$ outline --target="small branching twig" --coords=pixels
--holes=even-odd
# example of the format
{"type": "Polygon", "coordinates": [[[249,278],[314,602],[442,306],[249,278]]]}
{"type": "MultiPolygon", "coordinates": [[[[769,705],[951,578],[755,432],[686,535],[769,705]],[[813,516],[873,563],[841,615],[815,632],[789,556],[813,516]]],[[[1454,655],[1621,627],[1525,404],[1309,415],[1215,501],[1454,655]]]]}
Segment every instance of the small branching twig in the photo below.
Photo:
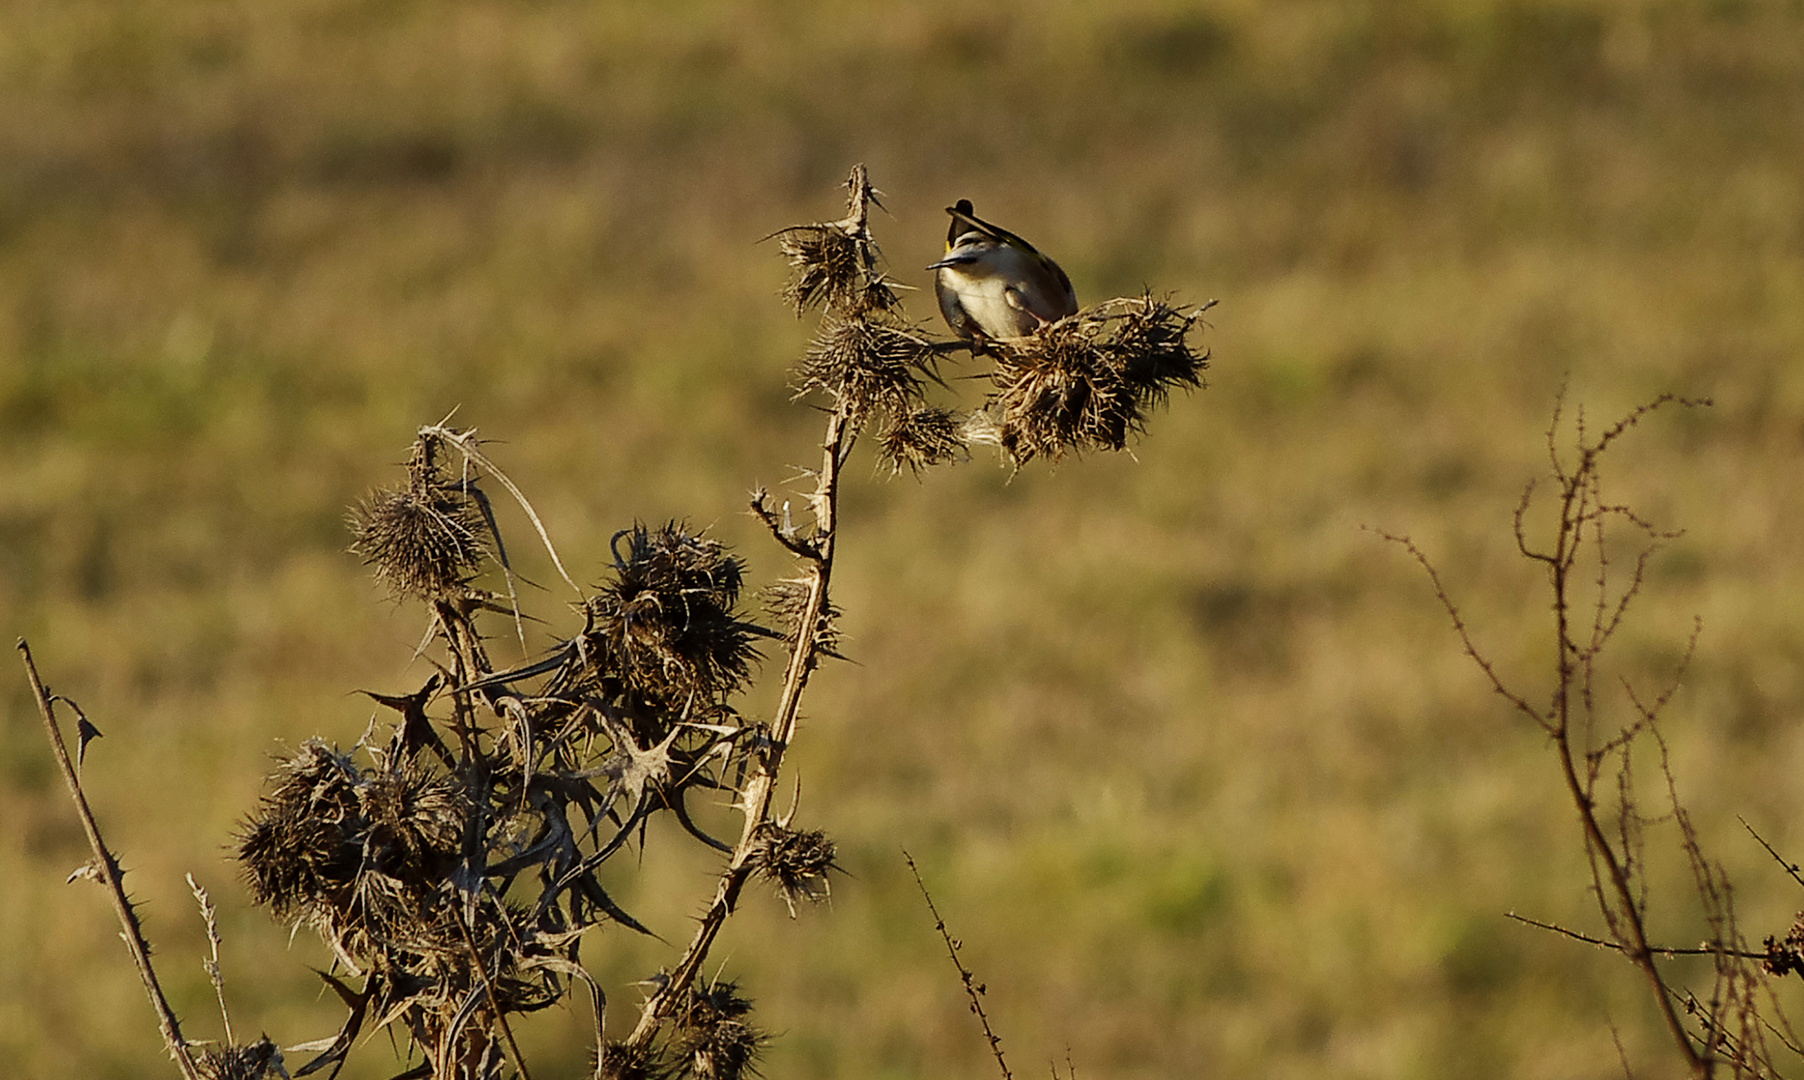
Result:
{"type": "Polygon", "coordinates": [[[235,1045],[224,989],[224,982],[220,964],[221,940],[218,931],[216,911],[206,890],[201,887],[190,872],[185,878],[200,909],[209,946],[209,956],[202,964],[215,991],[220,1009],[223,1031],[227,1045],[235,1045]]]}
{"type": "MultiPolygon", "coordinates": [[[[1505,913],[1505,917],[1523,924],[1560,935],[1582,943],[1617,952],[1623,952],[1625,947],[1619,942],[1594,936],[1557,924],[1536,919],[1511,911],[1505,913]]],[[[1671,959],[1683,956],[1705,956],[1724,955],[1753,960],[1766,960],[1768,953],[1744,950],[1725,950],[1707,946],[1689,948],[1665,946],[1654,946],[1650,952],[1657,958],[1671,959]]]]}
{"type": "Polygon", "coordinates": [[[1598,695],[1600,660],[1643,588],[1651,555],[1681,534],[1656,527],[1629,507],[1604,499],[1599,463],[1609,448],[1644,418],[1667,405],[1708,405],[1668,394],[1635,409],[1594,437],[1588,435],[1583,410],[1576,416],[1576,447],[1571,456],[1562,453],[1559,441],[1562,409],[1557,405],[1546,437],[1558,518],[1547,546],[1532,541],[1526,519],[1536,485],[1527,485],[1512,518],[1517,552],[1547,572],[1553,618],[1554,669],[1546,705],[1539,707],[1509,685],[1478,644],[1427,554],[1405,536],[1380,533],[1403,548],[1423,569],[1465,652],[1495,692],[1548,736],[1585,843],[1595,901],[1608,934],[1599,937],[1510,913],[1519,921],[1624,955],[1643,975],[1673,1042],[1692,1076],[1707,1080],[1721,1064],[1741,1074],[1771,1075],[1771,1064],[1761,1043],[1765,1023],[1756,1010],[1758,975],[1753,960],[1773,965],[1774,947],[1761,954],[1744,947],[1735,924],[1731,891],[1721,868],[1706,858],[1677,790],[1659,723],[1697,646],[1699,626],[1695,624],[1673,680],[1650,701],[1625,679],[1620,681],[1633,717],[1608,735],[1598,732],[1605,708],[1598,695]],[[1653,945],[1647,932],[1648,882],[1643,851],[1644,827],[1655,822],[1640,811],[1632,763],[1635,747],[1645,735],[1656,745],[1669,810],[1662,819],[1676,825],[1708,930],[1703,947],[1684,950],[1653,945]],[[1715,979],[1708,999],[1676,992],[1655,961],[1680,955],[1708,955],[1714,959],[1715,979]],[[1613,522],[1628,525],[1645,540],[1624,585],[1616,587],[1606,528],[1613,522]],[[1606,768],[1614,761],[1614,796],[1606,801],[1597,788],[1606,768]],[[1581,596],[1586,585],[1594,591],[1586,603],[1581,596]]]}
{"type": "Polygon", "coordinates": [[[997,1062],[999,1070],[1004,1080],[1012,1080],[1012,1075],[1008,1067],[1002,1050],[1000,1037],[994,1031],[983,1005],[983,998],[987,988],[985,984],[976,982],[974,974],[963,964],[959,954],[962,943],[951,935],[937,908],[912,856],[904,850],[904,857],[928,908],[935,921],[935,927],[947,947],[948,955],[959,975],[973,1014],[977,1016],[990,1049],[997,1062]]]}

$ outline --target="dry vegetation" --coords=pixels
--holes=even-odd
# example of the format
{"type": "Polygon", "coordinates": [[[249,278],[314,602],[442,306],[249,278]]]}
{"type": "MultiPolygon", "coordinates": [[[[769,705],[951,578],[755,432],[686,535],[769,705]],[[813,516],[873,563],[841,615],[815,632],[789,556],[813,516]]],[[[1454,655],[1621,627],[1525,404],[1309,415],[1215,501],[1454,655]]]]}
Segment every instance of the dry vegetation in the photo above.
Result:
{"type": "MultiPolygon", "coordinates": [[[[955,412],[924,402],[943,356],[976,348],[908,330],[867,222],[875,194],[862,164],[849,175],[847,216],[779,232],[794,273],[785,294],[798,315],[819,304],[822,327],[797,368],[798,397],[823,398],[827,427],[803,525],[758,490],[749,507],[801,572],[769,588],[778,630],[749,621],[740,610],[745,564],[718,542],[677,523],[615,532],[609,578],[587,591],[569,575],[532,503],[483,451],[474,431],[433,424],[418,430],[402,485],[375,490],[350,512],[351,546],[398,601],[426,604],[430,628],[414,655],[435,669],[415,692],[368,695],[398,715],[366,731],[348,751],[313,737],[282,762],[237,834],[236,858],[253,900],[294,930],[312,930],[333,959],[319,974],[348,1010],[336,1035],[292,1044],[294,1076],[340,1074],[362,1038],[385,1032],[406,1066],[399,1075],[427,1080],[532,1080],[514,1027],[586,985],[595,1027],[587,1073],[599,1080],[743,1080],[756,1075],[767,1039],[737,983],[703,973],[715,941],[754,877],[775,885],[793,920],[797,902],[828,899],[837,848],[823,830],[792,828],[801,789],[781,815],[772,804],[811,676],[839,642],[831,590],[842,473],[864,428],[885,413],[876,447],[893,472],[949,462],[954,455],[899,452],[894,433],[955,412]],[[583,939],[609,924],[658,937],[610,896],[601,874],[616,855],[644,856],[652,824],[666,815],[700,845],[727,856],[713,896],[683,952],[638,983],[649,988],[629,1036],[608,1036],[606,994],[582,958],[583,939]],[[582,615],[582,630],[512,668],[492,662],[493,620],[511,617],[521,649],[528,648],[515,571],[487,489],[493,484],[517,501],[582,615]],[[766,638],[785,642],[782,690],[768,722],[739,711],[766,638]],[[738,842],[717,840],[695,824],[690,801],[711,797],[742,814],[738,842]]],[[[1124,449],[1122,432],[1102,436],[1088,418],[1103,411],[1138,430],[1173,386],[1198,387],[1208,358],[1189,339],[1198,317],[1152,300],[1112,300],[1019,340],[995,344],[994,391],[961,426],[1050,433],[1051,449],[1124,449]],[[1042,381],[1059,382],[1058,394],[1022,392],[1042,381]]],[[[98,730],[71,700],[48,693],[21,639],[32,694],[94,856],[73,878],[103,879],[173,1062],[189,1080],[286,1079],[289,1066],[270,1037],[234,1042],[220,964],[216,911],[192,877],[211,948],[204,966],[218,998],[225,1039],[216,1048],[183,1034],[162,987],[116,851],[100,835],[78,769],[98,730]],[[59,702],[77,717],[78,749],[73,766],[55,712],[59,702]]],[[[1033,455],[1001,440],[1017,467],[1033,455]]]]}
{"type": "MultiPolygon", "coordinates": [[[[861,537],[836,562],[837,649],[860,664],[822,669],[793,763],[855,886],[833,890],[830,928],[773,900],[744,906],[717,947],[758,1003],[772,1077],[981,1075],[988,1064],[895,848],[908,845],[961,937],[1023,1076],[1070,1048],[1083,1076],[1192,1075],[1452,1077],[1620,1076],[1613,1024],[1637,1073],[1672,1062],[1671,1034],[1621,961],[1501,918],[1507,909],[1601,935],[1586,859],[1538,739],[1508,732],[1408,562],[1357,525],[1406,530],[1435,559],[1505,674],[1550,670],[1541,579],[1514,559],[1506,511],[1539,464],[1557,390],[1608,418],[1669,389],[1718,403],[1653,424],[1612,458],[1617,499],[1690,531],[1650,563],[1638,620],[1614,644],[1629,677],[1659,686],[1701,614],[1705,632],[1665,715],[1673,771],[1704,848],[1727,865],[1744,934],[1786,936],[1798,894],[1734,817],[1797,858],[1803,645],[1804,498],[1794,478],[1804,420],[1804,147],[1795,136],[1804,24],[1778,1],[1046,5],[1012,17],[941,2],[870,14],[860,7],[277,3],[198,3],[9,5],[0,27],[0,607],[105,730],[84,771],[132,874],[177,1013],[214,1037],[206,939],[181,876],[192,869],[217,903],[234,1021],[276,1033],[337,1031],[344,1009],[304,967],[332,963],[324,945],[288,936],[234,886],[224,850],[262,775],[313,736],[353,746],[373,707],[345,690],[419,686],[417,609],[388,606],[344,548],[341,514],[427,417],[481,428],[534,501],[568,566],[606,567],[622,520],[693,520],[738,553],[769,549],[763,524],[730,510],[820,433],[785,375],[809,332],[771,299],[782,283],[762,230],[812,217],[849,160],[867,160],[886,191],[885,249],[898,285],[925,287],[949,200],[963,195],[1061,260],[1085,300],[1157,288],[1225,300],[1206,408],[1171,411],[1144,452],[1012,472],[981,455],[916,483],[886,467],[847,471],[841,509],[861,537]]],[[[7,681],[0,771],[0,1057],[29,1077],[142,1076],[164,1068],[101,893],[61,878],[88,858],[19,683],[7,681]]],[[[605,868],[601,884],[626,912],[693,912],[718,857],[657,823],[643,865],[605,868]]],[[[552,1076],[579,1071],[594,1039],[584,1007],[535,1016],[521,1050],[552,1076]]],[[[668,961],[669,947],[614,926],[596,937],[597,980],[623,987],[668,961]]],[[[901,464],[944,456],[964,425],[910,413],[874,430],[901,464]]],[[[1671,849],[1648,862],[1658,942],[1678,941],[1693,872],[1671,849]]],[[[522,581],[534,654],[556,634],[544,596],[522,581]]],[[[514,526],[521,577],[549,586],[558,575],[514,526]]],[[[1670,962],[1681,985],[1704,985],[1708,958],[1670,962]]],[[[374,1045],[344,1076],[389,1076],[374,1045]]],[[[698,804],[697,826],[717,836],[733,816],[698,804]]],[[[693,925],[676,916],[647,927],[680,945],[693,925]]],[[[498,636],[497,664],[526,659],[498,636]]]]}

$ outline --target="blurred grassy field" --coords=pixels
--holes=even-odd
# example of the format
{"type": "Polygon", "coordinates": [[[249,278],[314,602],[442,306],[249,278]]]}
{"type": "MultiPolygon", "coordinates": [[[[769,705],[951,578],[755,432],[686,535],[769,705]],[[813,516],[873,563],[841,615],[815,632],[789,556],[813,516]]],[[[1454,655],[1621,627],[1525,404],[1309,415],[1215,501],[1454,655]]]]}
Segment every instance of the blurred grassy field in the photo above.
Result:
{"type": "MultiPolygon", "coordinates": [[[[1506,909],[1591,928],[1583,856],[1542,742],[1515,722],[1461,657],[1417,569],[1359,525],[1409,531],[1434,555],[1504,670],[1530,684],[1546,670],[1540,579],[1513,557],[1508,512],[1545,460],[1542,436],[1559,387],[1600,419],[1664,390],[1715,397],[1714,409],[1649,422],[1613,461],[1616,493],[1689,534],[1658,562],[1622,655],[1637,675],[1663,671],[1701,613],[1706,633],[1671,720],[1677,770],[1706,843],[1733,870],[1746,933],[1783,932],[1802,898],[1739,829],[1737,813],[1796,856],[1804,690],[1804,4],[1754,1],[1496,0],[1043,3],[1005,13],[965,4],[533,2],[11,0],[0,7],[0,614],[105,731],[86,768],[102,820],[126,855],[173,993],[197,1035],[215,1034],[185,870],[220,901],[236,1025],[291,1043],[328,1034],[338,1014],[305,967],[326,957],[249,908],[222,853],[277,750],[316,733],[349,744],[371,716],[355,689],[406,689],[422,613],[390,605],[343,548],[342,509],[399,463],[414,428],[456,409],[534,497],[568,562],[599,578],[610,534],[635,519],[691,518],[737,545],[762,581],[787,569],[742,513],[746,492],[813,458],[818,415],[788,401],[785,370],[809,331],[780,308],[772,229],[837,213],[845,169],[866,160],[892,214],[876,224],[898,276],[921,287],[957,196],[1058,256],[1087,300],[1152,287],[1216,298],[1212,387],[1172,404],[1134,454],[1006,473],[985,456],[917,484],[853,469],[838,580],[852,657],[818,679],[799,748],[804,820],[837,836],[850,877],[794,924],[764,895],[735,919],[718,953],[761,1001],[772,1077],[980,1077],[992,1068],[898,853],[913,850],[979,974],[1019,1074],[1069,1056],[1083,1077],[1571,1077],[1620,1075],[1612,1024],[1638,1070],[1672,1065],[1637,981],[1613,958],[1505,921],[1506,909]]],[[[61,881],[87,855],[17,672],[0,683],[0,1062],[32,1078],[164,1076],[154,1030],[99,890],[61,881]]],[[[681,941],[708,888],[707,861],[662,856],[656,844],[621,893],[664,937],[681,941]]],[[[674,953],[620,932],[585,946],[625,1022],[637,980],[674,953]]],[[[581,1009],[529,1024],[542,1078],[583,1075],[581,1009]]],[[[1655,929],[1682,945],[1696,939],[1681,866],[1658,862],[1655,929]]],[[[345,1076],[389,1076],[380,1041],[345,1076]]]]}

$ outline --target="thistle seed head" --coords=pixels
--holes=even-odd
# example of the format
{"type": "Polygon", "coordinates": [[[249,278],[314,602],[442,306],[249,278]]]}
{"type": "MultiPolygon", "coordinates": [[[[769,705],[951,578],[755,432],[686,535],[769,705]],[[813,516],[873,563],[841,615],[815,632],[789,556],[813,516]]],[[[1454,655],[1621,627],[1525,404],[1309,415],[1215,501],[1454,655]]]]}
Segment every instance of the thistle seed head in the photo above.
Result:
{"type": "Polygon", "coordinates": [[[1115,300],[1049,325],[1029,337],[994,343],[997,360],[991,397],[996,440],[1017,467],[1038,456],[1057,460],[1069,452],[1124,449],[1129,436],[1143,431],[1148,410],[1164,402],[1172,387],[1200,388],[1209,353],[1192,350],[1187,337],[1208,305],[1187,312],[1149,294],[1138,299],[1115,300]]]}
{"type": "Polygon", "coordinates": [[[682,1071],[681,1067],[662,1046],[655,1043],[631,1045],[619,1040],[609,1040],[603,1047],[595,1073],[597,1080],[672,1080],[682,1071]]]}
{"type": "Polygon", "coordinates": [[[905,467],[918,477],[922,471],[931,466],[956,460],[965,449],[965,441],[961,434],[963,418],[951,410],[931,407],[922,407],[899,413],[892,413],[879,436],[878,449],[880,459],[890,466],[892,477],[905,467]]]}
{"type": "Polygon", "coordinates": [[[922,395],[921,371],[929,370],[935,355],[931,341],[911,330],[885,322],[841,318],[830,315],[823,319],[819,333],[810,345],[796,371],[795,381],[798,397],[815,390],[845,405],[855,428],[873,411],[880,408],[898,416],[913,412],[922,395]]]}
{"type": "Polygon", "coordinates": [[[748,1021],[753,1003],[740,992],[736,982],[718,982],[706,989],[691,989],[677,1018],[678,1042],[697,1080],[737,1080],[757,1074],[754,1060],[768,1040],[768,1036],[748,1021]]]}
{"type": "Polygon", "coordinates": [[[265,1035],[250,1045],[204,1051],[196,1057],[195,1064],[200,1075],[207,1080],[269,1080],[276,1077],[288,1078],[281,1050],[265,1035]]]}
{"type": "Polygon", "coordinates": [[[713,700],[740,690],[749,679],[760,628],[739,619],[736,612],[744,565],[722,545],[673,522],[655,530],[640,524],[615,539],[617,560],[612,580],[602,584],[587,605],[594,624],[589,639],[604,674],[618,679],[648,702],[679,705],[692,696],[713,700]]]}
{"type": "Polygon", "coordinates": [[[429,601],[462,596],[488,556],[485,521],[468,481],[445,476],[438,462],[438,440],[423,437],[414,443],[407,486],[376,489],[351,509],[346,522],[354,537],[350,550],[360,556],[397,598],[411,598],[429,601]]]}
{"type": "Polygon", "coordinates": [[[829,872],[837,870],[835,843],[820,830],[793,831],[774,823],[766,823],[760,827],[753,843],[750,862],[756,873],[773,883],[786,902],[793,918],[797,899],[818,903],[830,898],[829,872]]]}

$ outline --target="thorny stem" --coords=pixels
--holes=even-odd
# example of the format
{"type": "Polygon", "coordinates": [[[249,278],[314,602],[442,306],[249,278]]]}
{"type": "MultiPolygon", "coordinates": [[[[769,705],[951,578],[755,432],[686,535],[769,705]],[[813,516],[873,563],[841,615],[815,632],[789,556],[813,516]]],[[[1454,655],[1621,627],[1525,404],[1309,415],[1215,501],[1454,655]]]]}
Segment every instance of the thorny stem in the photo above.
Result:
{"type": "MultiPolygon", "coordinates": [[[[810,502],[815,518],[815,533],[807,544],[799,544],[772,524],[773,536],[805,562],[807,589],[768,746],[761,753],[739,799],[744,821],[741,835],[718,882],[716,892],[691,941],[666,982],[647,1000],[626,1045],[637,1047],[649,1042],[679,1003],[702,966],[725,920],[730,916],[753,869],[752,860],[759,831],[769,818],[771,801],[784,757],[795,732],[801,698],[818,659],[821,617],[826,607],[837,533],[837,504],[840,474],[857,434],[851,422],[851,403],[841,397],[829,416],[822,445],[822,463],[810,502]]],[[[868,205],[874,197],[863,164],[855,166],[848,181],[848,216],[836,224],[852,235],[868,239],[868,205]]]]}
{"type": "Polygon", "coordinates": [[[21,637],[16,645],[21,654],[31,688],[55,755],[95,857],[94,864],[106,886],[126,943],[157,1017],[166,1048],[187,1080],[202,1080],[196,1064],[188,1055],[178,1020],[162,990],[150,959],[150,949],[133,905],[123,886],[123,872],[104,840],[86,799],[55,719],[51,695],[47,692],[34,663],[28,643],[21,637]]]}
{"type": "MultiPolygon", "coordinates": [[[[974,982],[975,976],[962,962],[958,954],[961,943],[952,936],[938,910],[912,856],[905,850],[903,854],[921,892],[938,931],[959,974],[973,1012],[978,1018],[991,1050],[997,1061],[1003,1080],[1013,1080],[1001,1047],[1001,1039],[994,1031],[982,1004],[985,986],[974,982]]],[[[1053,1072],[1055,1079],[1057,1075],[1055,1065],[1053,1072]]],[[[1075,1068],[1070,1072],[1075,1078],[1075,1068]]]]}
{"type": "Polygon", "coordinates": [[[717,884],[715,896],[702,918],[694,936],[666,982],[647,1001],[627,1044],[639,1047],[654,1037],[702,966],[721,927],[734,910],[740,894],[753,869],[752,862],[758,831],[769,820],[771,801],[783,760],[795,732],[801,698],[819,654],[818,636],[833,565],[840,473],[853,439],[846,407],[842,402],[830,416],[823,445],[823,464],[812,500],[818,523],[807,554],[803,555],[808,592],[799,618],[796,641],[790,652],[784,685],[769,740],[742,794],[740,804],[744,817],[743,831],[717,884]]]}

